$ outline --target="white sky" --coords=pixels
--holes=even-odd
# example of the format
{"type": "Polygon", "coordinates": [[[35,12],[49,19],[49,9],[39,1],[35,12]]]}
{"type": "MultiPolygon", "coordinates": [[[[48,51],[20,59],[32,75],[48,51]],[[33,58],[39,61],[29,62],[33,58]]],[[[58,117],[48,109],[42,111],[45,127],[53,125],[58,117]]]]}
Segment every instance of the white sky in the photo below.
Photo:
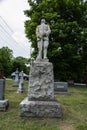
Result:
{"type": "Polygon", "coordinates": [[[29,9],[29,3],[28,5],[27,0],[0,0],[0,16],[10,27],[13,31],[13,34],[11,34],[12,38],[18,42],[16,43],[12,43],[11,39],[10,41],[9,39],[7,43],[5,41],[8,39],[5,39],[7,37],[3,34],[4,35],[4,40],[3,38],[1,42],[0,40],[0,48],[4,46],[8,46],[9,48],[13,50],[13,56],[17,57],[18,56],[22,56],[28,58],[29,58],[30,52],[30,43],[29,43],[27,38],[25,37],[24,30],[25,30],[24,25],[24,20],[25,22],[28,18],[25,16],[23,11],[27,9],[29,9]]]}

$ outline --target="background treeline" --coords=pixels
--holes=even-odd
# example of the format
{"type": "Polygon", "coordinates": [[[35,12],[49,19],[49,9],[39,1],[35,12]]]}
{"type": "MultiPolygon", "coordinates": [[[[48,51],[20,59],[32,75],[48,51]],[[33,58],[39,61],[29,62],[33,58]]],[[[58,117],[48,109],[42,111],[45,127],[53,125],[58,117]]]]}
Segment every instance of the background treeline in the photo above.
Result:
{"type": "Polygon", "coordinates": [[[5,77],[11,77],[11,73],[16,71],[17,67],[19,71],[23,71],[22,70],[27,74],[29,74],[29,67],[25,66],[28,64],[28,59],[27,59],[23,57],[18,57],[14,58],[13,55],[13,51],[7,47],[4,47],[0,48],[0,72],[4,74],[5,77]]]}
{"type": "Polygon", "coordinates": [[[54,75],[55,79],[59,79],[61,81],[73,80],[76,82],[87,82],[87,1],[85,0],[28,0],[28,2],[30,6],[29,10],[25,10],[24,12],[27,17],[29,17],[29,20],[25,21],[25,32],[27,37],[31,42],[34,49],[34,50],[31,56],[35,58],[37,53],[37,44],[36,37],[35,33],[36,27],[40,22],[41,17],[45,17],[48,24],[50,25],[51,29],[50,42],[48,50],[48,57],[51,63],[52,62],[54,66],[54,75]]]}

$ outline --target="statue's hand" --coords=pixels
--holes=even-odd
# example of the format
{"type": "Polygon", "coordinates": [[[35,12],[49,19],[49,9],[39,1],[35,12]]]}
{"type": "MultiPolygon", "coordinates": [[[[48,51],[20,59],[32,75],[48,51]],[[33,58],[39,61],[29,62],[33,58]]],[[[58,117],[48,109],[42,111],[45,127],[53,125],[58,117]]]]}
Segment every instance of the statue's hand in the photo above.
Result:
{"type": "Polygon", "coordinates": [[[46,31],[45,36],[48,36],[48,33],[46,31]]]}
{"type": "Polygon", "coordinates": [[[41,34],[37,35],[37,38],[41,39],[43,37],[40,35],[41,34]]]}

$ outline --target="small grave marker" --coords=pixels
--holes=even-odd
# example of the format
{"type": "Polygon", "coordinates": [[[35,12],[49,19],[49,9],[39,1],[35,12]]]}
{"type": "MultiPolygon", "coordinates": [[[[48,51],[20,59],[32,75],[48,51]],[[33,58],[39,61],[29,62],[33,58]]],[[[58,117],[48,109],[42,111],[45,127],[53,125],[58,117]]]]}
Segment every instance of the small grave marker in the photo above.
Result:
{"type": "Polygon", "coordinates": [[[69,94],[68,89],[68,83],[66,82],[54,82],[54,93],[57,94],[64,94],[68,95],[69,94]]]}

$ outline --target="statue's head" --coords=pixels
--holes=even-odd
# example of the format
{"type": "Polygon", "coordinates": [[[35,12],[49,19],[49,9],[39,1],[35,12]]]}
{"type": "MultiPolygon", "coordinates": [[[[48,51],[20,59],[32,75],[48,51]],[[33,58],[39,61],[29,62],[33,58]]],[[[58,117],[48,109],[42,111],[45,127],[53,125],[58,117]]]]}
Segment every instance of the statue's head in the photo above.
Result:
{"type": "Polygon", "coordinates": [[[41,23],[46,23],[46,21],[44,17],[41,18],[41,23]]]}

